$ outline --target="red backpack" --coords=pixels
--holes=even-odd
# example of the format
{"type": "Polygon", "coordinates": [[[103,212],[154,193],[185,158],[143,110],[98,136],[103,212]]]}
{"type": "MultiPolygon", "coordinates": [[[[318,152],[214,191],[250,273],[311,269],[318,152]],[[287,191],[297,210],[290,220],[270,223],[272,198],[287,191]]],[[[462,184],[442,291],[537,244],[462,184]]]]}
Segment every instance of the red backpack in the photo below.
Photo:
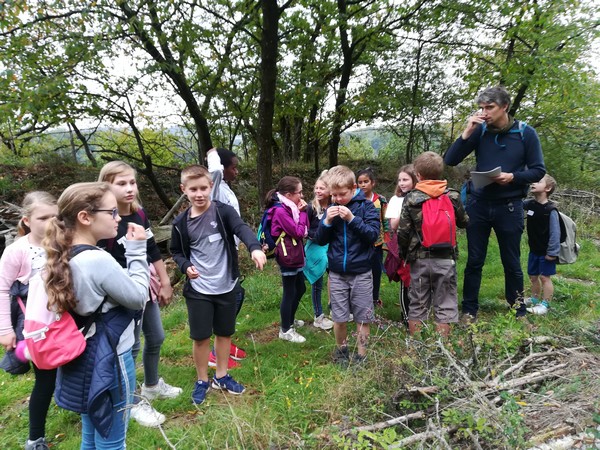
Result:
{"type": "Polygon", "coordinates": [[[456,245],[456,221],[454,208],[450,199],[446,193],[445,193],[436,198],[430,198],[423,203],[422,210],[422,236],[421,243],[423,247],[430,249],[453,249],[456,245]]]}

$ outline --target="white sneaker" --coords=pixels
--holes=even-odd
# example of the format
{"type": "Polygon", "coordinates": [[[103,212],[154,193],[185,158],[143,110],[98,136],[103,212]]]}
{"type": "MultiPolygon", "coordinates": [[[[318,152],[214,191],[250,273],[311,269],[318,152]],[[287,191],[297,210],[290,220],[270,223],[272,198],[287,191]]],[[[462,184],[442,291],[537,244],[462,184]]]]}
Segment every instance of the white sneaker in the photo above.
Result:
{"type": "Polygon", "coordinates": [[[287,332],[284,333],[280,328],[279,334],[279,338],[283,340],[285,340],[296,343],[302,343],[306,341],[306,339],[301,335],[296,332],[294,328],[290,328],[287,332]]]}
{"type": "Polygon", "coordinates": [[[322,314],[320,316],[316,317],[315,317],[313,325],[318,328],[325,330],[329,330],[333,328],[334,323],[329,319],[322,314]]]}
{"type": "Polygon", "coordinates": [[[354,317],[352,313],[350,313],[349,316],[348,322],[352,322],[354,321],[354,317]]]}
{"type": "Polygon", "coordinates": [[[172,386],[165,382],[161,376],[157,385],[152,387],[146,387],[145,384],[142,384],[141,395],[147,399],[147,400],[175,398],[181,394],[182,390],[181,388],[172,386]]]}
{"type": "Polygon", "coordinates": [[[132,406],[130,410],[130,417],[135,420],[141,425],[147,427],[157,427],[166,421],[166,416],[156,411],[147,401],[143,400],[137,404],[132,406]]]}
{"type": "Polygon", "coordinates": [[[534,297],[528,297],[524,299],[524,304],[527,306],[535,306],[539,304],[540,304],[541,301],[538,299],[534,297]]]}
{"type": "Polygon", "coordinates": [[[527,308],[527,311],[534,314],[535,315],[543,315],[547,314],[549,307],[547,303],[548,302],[542,301],[541,303],[534,306],[530,308],[527,308]]]}
{"type": "Polygon", "coordinates": [[[304,326],[305,324],[306,323],[302,320],[296,319],[294,321],[294,327],[299,328],[304,326]]]}

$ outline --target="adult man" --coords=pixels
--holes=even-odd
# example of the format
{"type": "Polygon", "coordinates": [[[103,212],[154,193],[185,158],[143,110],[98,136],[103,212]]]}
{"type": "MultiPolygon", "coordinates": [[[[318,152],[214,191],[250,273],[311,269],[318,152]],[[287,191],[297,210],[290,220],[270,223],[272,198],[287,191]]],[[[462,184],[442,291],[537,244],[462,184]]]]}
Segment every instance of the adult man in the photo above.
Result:
{"type": "Polygon", "coordinates": [[[500,166],[502,172],[492,179],[493,183],[477,190],[470,182],[470,193],[466,208],[470,221],[467,227],[468,259],[464,275],[462,310],[463,314],[462,323],[475,322],[479,307],[479,294],[483,266],[486,256],[490,233],[492,228],[497,236],[505,277],[505,297],[510,306],[515,305],[517,318],[527,313],[523,300],[523,274],[520,263],[520,244],[524,223],[522,200],[525,196],[529,185],[540,180],[546,172],[540,142],[536,132],[533,128],[513,119],[508,113],[511,97],[503,87],[491,87],[480,93],[476,101],[480,109],[470,117],[462,134],[445,153],[444,160],[447,165],[455,166],[474,150],[476,157],[476,171],[488,171],[500,166]]]}

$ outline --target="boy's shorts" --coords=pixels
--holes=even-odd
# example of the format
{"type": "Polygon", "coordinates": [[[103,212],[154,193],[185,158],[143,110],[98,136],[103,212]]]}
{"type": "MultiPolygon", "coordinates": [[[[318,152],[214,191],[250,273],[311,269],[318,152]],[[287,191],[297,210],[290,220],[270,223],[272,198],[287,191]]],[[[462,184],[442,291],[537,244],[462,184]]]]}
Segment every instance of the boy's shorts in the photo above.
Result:
{"type": "Polygon", "coordinates": [[[190,330],[190,338],[198,341],[210,338],[212,334],[219,336],[227,337],[235,334],[235,329],[237,306],[237,289],[235,288],[230,292],[224,294],[210,295],[199,293],[193,289],[188,281],[184,284],[183,295],[186,300],[186,304],[188,311],[188,318],[190,330]]]}
{"type": "Polygon", "coordinates": [[[557,259],[550,261],[545,259],[545,256],[536,255],[530,252],[528,258],[528,263],[527,272],[529,276],[550,276],[556,274],[556,269],[557,259]]]}
{"type": "Polygon", "coordinates": [[[456,264],[453,259],[423,258],[411,262],[410,267],[411,280],[409,288],[409,295],[410,303],[408,315],[409,320],[420,321],[426,321],[429,315],[429,311],[433,307],[435,323],[445,324],[458,322],[457,278],[456,271],[456,264]]]}
{"type": "Polygon", "coordinates": [[[334,322],[340,323],[349,321],[349,316],[352,312],[355,323],[369,323],[373,321],[373,287],[372,272],[370,271],[361,274],[343,274],[332,272],[329,273],[329,295],[331,306],[331,315],[334,322]]]}

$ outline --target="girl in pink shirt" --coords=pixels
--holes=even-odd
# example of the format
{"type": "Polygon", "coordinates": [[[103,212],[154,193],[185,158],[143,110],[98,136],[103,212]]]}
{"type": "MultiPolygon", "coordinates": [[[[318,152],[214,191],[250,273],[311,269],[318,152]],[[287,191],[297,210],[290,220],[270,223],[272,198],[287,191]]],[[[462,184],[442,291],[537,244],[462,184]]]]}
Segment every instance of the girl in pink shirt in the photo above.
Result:
{"type": "MultiPolygon", "coordinates": [[[[45,265],[46,255],[42,247],[42,241],[44,237],[46,225],[49,220],[57,215],[58,211],[56,200],[51,194],[39,190],[26,195],[22,203],[23,216],[18,225],[18,234],[20,238],[6,248],[0,259],[0,345],[4,347],[6,351],[14,351],[17,343],[17,337],[11,318],[11,298],[10,291],[14,283],[19,282],[23,285],[27,285],[31,277],[45,265]]],[[[47,413],[54,391],[56,376],[56,370],[40,370],[34,364],[35,380],[29,403],[29,438],[25,446],[25,450],[44,450],[49,448],[45,438],[45,425],[47,413]]]]}

